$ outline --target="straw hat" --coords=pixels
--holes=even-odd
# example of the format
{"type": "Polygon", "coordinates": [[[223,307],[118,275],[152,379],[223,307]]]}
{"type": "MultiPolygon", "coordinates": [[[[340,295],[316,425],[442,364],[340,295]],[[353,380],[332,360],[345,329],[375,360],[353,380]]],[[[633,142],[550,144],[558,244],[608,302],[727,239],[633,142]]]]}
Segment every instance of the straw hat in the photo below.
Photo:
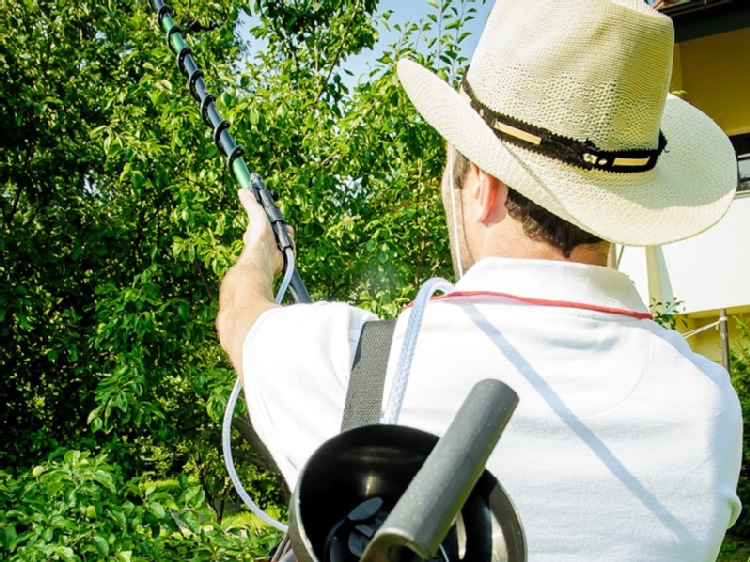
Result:
{"type": "Polygon", "coordinates": [[[560,217],[610,242],[639,246],[663,244],[693,236],[712,226],[724,215],[735,193],[738,174],[735,154],[729,139],[709,117],[675,96],[667,95],[671,74],[673,38],[672,20],[652,9],[641,0],[499,0],[493,8],[459,92],[416,63],[402,59],[398,65],[398,77],[419,113],[456,149],[487,172],[560,217]]]}

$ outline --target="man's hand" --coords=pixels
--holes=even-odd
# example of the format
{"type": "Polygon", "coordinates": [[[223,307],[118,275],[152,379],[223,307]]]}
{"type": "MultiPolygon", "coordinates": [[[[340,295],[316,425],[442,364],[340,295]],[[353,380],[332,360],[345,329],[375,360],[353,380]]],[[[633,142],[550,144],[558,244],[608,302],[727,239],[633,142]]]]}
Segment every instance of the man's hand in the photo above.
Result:
{"type": "Polygon", "coordinates": [[[227,273],[222,281],[220,293],[220,305],[216,323],[221,345],[227,353],[234,366],[238,376],[242,377],[242,349],[245,338],[260,315],[268,310],[279,306],[274,303],[273,290],[273,280],[283,269],[283,254],[278,250],[271,226],[263,209],[257,202],[251,191],[242,189],[237,193],[248,217],[248,226],[242,238],[245,246],[236,263],[227,273]]]}
{"type": "Polygon", "coordinates": [[[278,249],[271,225],[264,210],[255,198],[250,190],[244,189],[238,191],[238,195],[248,217],[248,226],[243,236],[245,247],[238,260],[238,265],[246,263],[253,266],[270,280],[269,287],[272,287],[272,280],[281,273],[283,266],[283,255],[278,249]]]}

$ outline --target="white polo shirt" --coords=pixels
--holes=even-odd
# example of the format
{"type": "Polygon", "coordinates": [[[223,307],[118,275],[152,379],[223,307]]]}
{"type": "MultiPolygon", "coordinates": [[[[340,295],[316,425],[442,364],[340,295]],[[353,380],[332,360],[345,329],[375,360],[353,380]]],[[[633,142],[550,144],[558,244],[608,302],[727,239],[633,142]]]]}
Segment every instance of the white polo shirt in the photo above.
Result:
{"type": "MultiPolygon", "coordinates": [[[[679,333],[663,329],[653,322],[628,277],[609,268],[553,261],[487,258],[472,266],[450,294],[433,299],[427,306],[398,423],[441,435],[473,385],[484,378],[498,378],[518,392],[520,403],[487,464],[517,507],[525,530],[530,561],[703,561],[716,559],[725,530],[735,522],[741,508],[735,491],[741,462],[742,424],[739,402],[724,368],[692,352],[679,333]]],[[[339,432],[350,369],[362,324],[374,315],[342,303],[321,302],[284,307],[263,314],[248,335],[243,352],[244,390],[252,422],[293,489],[304,463],[320,444],[339,432]]],[[[384,396],[388,396],[410,310],[401,315],[395,329],[384,396]]]]}

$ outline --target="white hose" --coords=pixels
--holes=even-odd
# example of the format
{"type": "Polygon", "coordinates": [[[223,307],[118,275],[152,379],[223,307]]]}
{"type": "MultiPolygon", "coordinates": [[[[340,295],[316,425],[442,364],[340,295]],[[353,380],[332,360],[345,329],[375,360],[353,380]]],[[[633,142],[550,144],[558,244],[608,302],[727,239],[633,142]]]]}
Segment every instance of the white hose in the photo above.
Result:
{"type": "MultiPolygon", "coordinates": [[[[242,388],[241,382],[238,378],[228,400],[224,415],[222,426],[222,449],[226,468],[237,492],[249,509],[266,523],[286,533],[288,527],[270,516],[255,503],[244,488],[238,477],[233,459],[231,447],[231,426],[237,399],[242,388]]],[[[279,304],[282,300],[291,281],[295,268],[294,255],[292,249],[286,249],[285,256],[287,265],[285,273],[275,299],[275,303],[279,304]]]]}
{"type": "Polygon", "coordinates": [[[391,389],[389,398],[381,415],[381,423],[390,424],[396,424],[402,407],[418,337],[424,314],[425,307],[429,299],[435,292],[440,291],[447,293],[454,289],[454,285],[442,278],[435,277],[424,283],[417,294],[408,321],[391,389]]]}
{"type": "MultiPolygon", "coordinates": [[[[396,424],[401,410],[426,304],[431,296],[438,291],[446,293],[452,291],[454,286],[445,279],[436,277],[425,282],[418,293],[413,305],[407,326],[389,398],[381,417],[381,423],[396,424]]],[[[238,477],[234,463],[231,447],[231,425],[236,404],[242,386],[238,378],[228,400],[222,424],[222,448],[227,470],[236,490],[240,497],[250,510],[266,523],[286,533],[288,527],[270,516],[255,503],[244,488],[238,477]]],[[[281,302],[291,280],[294,270],[294,256],[292,250],[287,250],[285,254],[287,261],[287,269],[275,299],[276,304],[281,302]]]]}

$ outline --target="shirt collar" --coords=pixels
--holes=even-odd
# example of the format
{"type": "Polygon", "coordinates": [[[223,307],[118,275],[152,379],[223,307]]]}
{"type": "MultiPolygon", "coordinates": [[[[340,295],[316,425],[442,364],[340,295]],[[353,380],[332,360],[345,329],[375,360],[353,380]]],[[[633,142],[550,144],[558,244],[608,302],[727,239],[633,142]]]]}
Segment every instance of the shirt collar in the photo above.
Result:
{"type": "Polygon", "coordinates": [[[479,292],[486,291],[504,293],[526,299],[540,299],[556,301],[566,301],[596,307],[628,310],[640,313],[648,313],[648,309],[640,297],[633,283],[625,274],[612,268],[553,260],[521,259],[490,257],[481,260],[472,266],[455,285],[456,292],[479,292]]]}

